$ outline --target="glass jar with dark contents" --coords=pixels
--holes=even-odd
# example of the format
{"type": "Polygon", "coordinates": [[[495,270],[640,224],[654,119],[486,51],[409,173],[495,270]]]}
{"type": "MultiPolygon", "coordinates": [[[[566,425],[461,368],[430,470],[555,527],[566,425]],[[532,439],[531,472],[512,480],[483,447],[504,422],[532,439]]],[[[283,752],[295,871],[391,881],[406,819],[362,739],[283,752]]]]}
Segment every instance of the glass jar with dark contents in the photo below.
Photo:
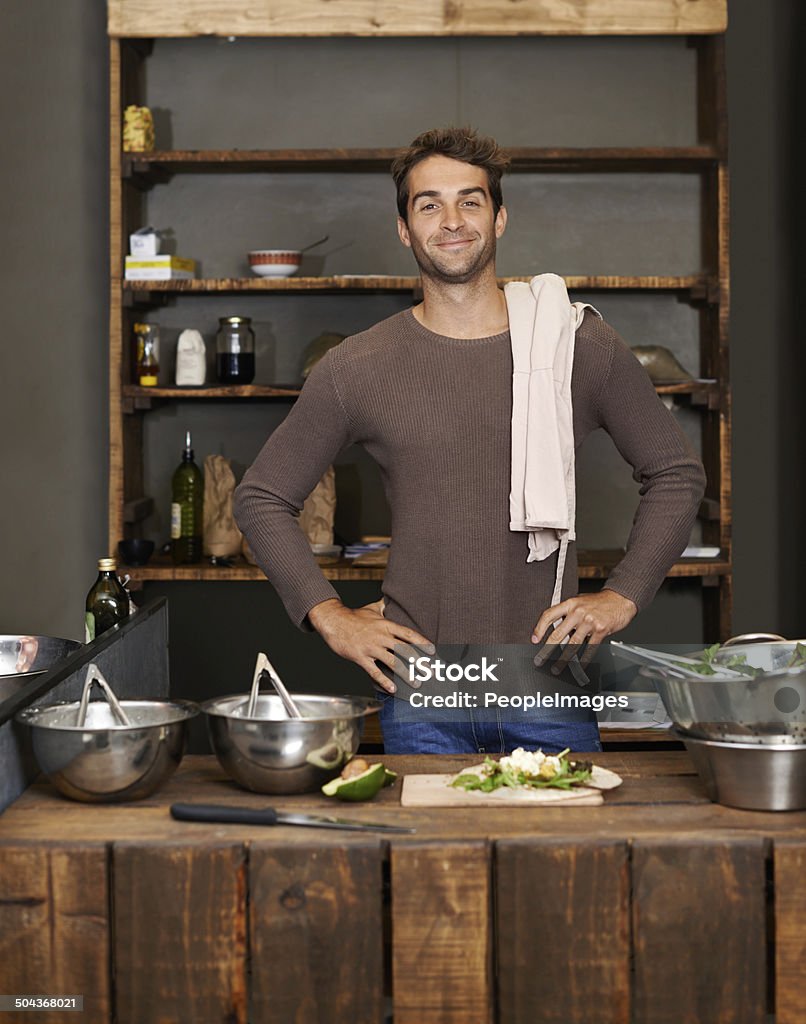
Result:
{"type": "Polygon", "coordinates": [[[255,337],[251,327],[251,318],[230,315],[219,319],[219,328],[216,338],[216,368],[218,381],[223,384],[234,385],[244,385],[252,382],[255,374],[255,337]]]}

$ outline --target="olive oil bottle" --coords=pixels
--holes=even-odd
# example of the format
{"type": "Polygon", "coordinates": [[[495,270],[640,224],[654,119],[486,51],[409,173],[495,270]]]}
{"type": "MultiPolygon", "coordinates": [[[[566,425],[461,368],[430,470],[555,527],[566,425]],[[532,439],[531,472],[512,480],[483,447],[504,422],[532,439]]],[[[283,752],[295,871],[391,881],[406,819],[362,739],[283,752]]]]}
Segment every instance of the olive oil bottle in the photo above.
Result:
{"type": "Polygon", "coordinates": [[[194,461],[190,430],[187,431],[185,448],[182,455],[182,461],[174,473],[172,481],[171,528],[171,551],[174,564],[200,562],[202,555],[203,511],[203,474],[194,461]]]}
{"type": "Polygon", "coordinates": [[[116,561],[110,558],[103,558],[98,561],[99,573],[97,579],[87,595],[85,607],[85,642],[89,643],[108,629],[126,620],[130,612],[129,597],[116,574],[116,561]]]}

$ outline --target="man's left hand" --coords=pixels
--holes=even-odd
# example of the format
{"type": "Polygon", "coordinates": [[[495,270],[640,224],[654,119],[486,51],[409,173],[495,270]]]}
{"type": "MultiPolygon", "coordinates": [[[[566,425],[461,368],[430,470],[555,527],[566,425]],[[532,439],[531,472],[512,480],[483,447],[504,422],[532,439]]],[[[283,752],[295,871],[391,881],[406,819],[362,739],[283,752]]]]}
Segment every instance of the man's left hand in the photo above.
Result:
{"type": "Polygon", "coordinates": [[[559,621],[556,626],[546,637],[542,647],[535,658],[535,664],[540,665],[557,653],[558,645],[563,644],[554,671],[559,672],[567,665],[587,641],[587,646],[580,659],[581,664],[587,664],[593,656],[598,645],[608,636],[625,628],[637,613],[637,607],[633,601],[608,588],[598,592],[576,596],[549,608],[541,615],[533,631],[532,642],[536,644],[541,642],[553,623],[559,621]]]}

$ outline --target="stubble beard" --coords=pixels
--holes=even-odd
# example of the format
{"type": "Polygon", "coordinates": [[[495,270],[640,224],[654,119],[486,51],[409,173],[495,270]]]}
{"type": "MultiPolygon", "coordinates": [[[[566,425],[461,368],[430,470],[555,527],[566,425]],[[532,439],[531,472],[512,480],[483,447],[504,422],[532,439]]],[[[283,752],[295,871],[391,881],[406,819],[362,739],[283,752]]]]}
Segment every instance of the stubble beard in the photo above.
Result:
{"type": "Polygon", "coordinates": [[[438,252],[434,254],[423,246],[414,237],[410,236],[412,252],[422,275],[437,283],[448,284],[466,284],[480,278],[489,265],[495,261],[496,251],[496,236],[492,231],[485,244],[476,252],[467,252],[465,260],[447,254],[441,259],[438,252]]]}

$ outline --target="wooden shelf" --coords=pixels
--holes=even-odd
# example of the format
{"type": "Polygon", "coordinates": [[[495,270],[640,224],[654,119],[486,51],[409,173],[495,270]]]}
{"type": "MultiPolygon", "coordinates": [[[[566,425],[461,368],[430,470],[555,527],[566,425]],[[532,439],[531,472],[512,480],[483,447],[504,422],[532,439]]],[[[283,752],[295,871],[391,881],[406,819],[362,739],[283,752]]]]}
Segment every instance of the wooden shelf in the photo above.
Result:
{"type": "MultiPolygon", "coordinates": [[[[228,399],[241,400],[294,399],[300,395],[302,386],[266,385],[185,387],[168,386],[146,387],[134,385],[123,385],[121,390],[124,401],[124,412],[150,408],[152,399],[179,400],[214,400],[228,399]]],[[[658,394],[689,398],[693,404],[719,408],[720,390],[717,380],[697,379],[692,381],[670,384],[658,384],[655,389],[658,394]]]]}
{"type": "MultiPolygon", "coordinates": [[[[606,579],[624,555],[624,551],[616,549],[610,550],[586,550],[580,549],[577,553],[580,579],[606,579]]],[[[731,570],[731,564],[723,558],[713,559],[692,558],[678,561],[667,574],[667,578],[688,578],[717,577],[729,574],[731,570]]]]}
{"type": "MultiPolygon", "coordinates": [[[[138,302],[153,301],[150,296],[250,293],[274,292],[279,293],[304,292],[318,294],[345,293],[409,293],[420,289],[420,278],[413,276],[376,275],[337,275],[328,277],[244,278],[228,278],[158,281],[133,281],[118,279],[118,284],[138,302]]],[[[715,282],[707,273],[683,276],[591,276],[575,275],[563,276],[570,291],[649,291],[689,293],[690,299],[714,301],[715,282]]],[[[500,284],[516,281],[530,281],[528,276],[498,278],[500,284]]]]}
{"type": "MultiPolygon", "coordinates": [[[[262,570],[238,558],[233,566],[228,568],[209,565],[205,562],[194,565],[173,566],[168,556],[160,555],[152,558],[148,565],[141,567],[120,566],[121,571],[129,574],[134,581],[258,581],[266,580],[262,570]]],[[[624,551],[608,550],[604,551],[578,551],[579,577],[585,579],[605,579],[624,555],[624,551]]],[[[730,564],[723,560],[686,559],[673,566],[668,576],[678,578],[692,578],[722,576],[731,572],[730,564]]],[[[348,560],[343,560],[336,564],[321,567],[325,578],[332,581],[379,581],[383,579],[385,568],[376,566],[356,567],[348,560]]]]}
{"type": "MultiPolygon", "coordinates": [[[[233,560],[234,564],[230,567],[211,566],[207,561],[191,565],[175,566],[167,555],[155,555],[146,566],[136,567],[120,566],[120,572],[128,573],[133,581],[242,581],[265,581],[266,577],[261,569],[248,563],[240,557],[233,560]]],[[[383,580],[384,567],[356,567],[348,560],[342,560],[335,564],[321,567],[325,578],[332,581],[362,581],[383,580]]]]}
{"type": "Polygon", "coordinates": [[[265,385],[219,386],[215,385],[202,387],[175,387],[167,386],[145,387],[134,385],[123,385],[122,390],[123,398],[132,400],[136,406],[138,402],[158,398],[178,400],[223,399],[278,399],[298,397],[301,391],[300,386],[265,385]]]}
{"type": "MultiPolygon", "coordinates": [[[[308,171],[357,173],[366,172],[388,172],[392,161],[399,151],[392,148],[333,148],[327,149],[231,150],[188,150],[121,153],[121,176],[144,189],[168,180],[176,173],[246,173],[299,172],[308,171]]],[[[697,145],[688,147],[537,148],[525,147],[510,148],[511,172],[519,173],[538,172],[700,172],[710,169],[724,157],[714,145],[697,145]]]]}

